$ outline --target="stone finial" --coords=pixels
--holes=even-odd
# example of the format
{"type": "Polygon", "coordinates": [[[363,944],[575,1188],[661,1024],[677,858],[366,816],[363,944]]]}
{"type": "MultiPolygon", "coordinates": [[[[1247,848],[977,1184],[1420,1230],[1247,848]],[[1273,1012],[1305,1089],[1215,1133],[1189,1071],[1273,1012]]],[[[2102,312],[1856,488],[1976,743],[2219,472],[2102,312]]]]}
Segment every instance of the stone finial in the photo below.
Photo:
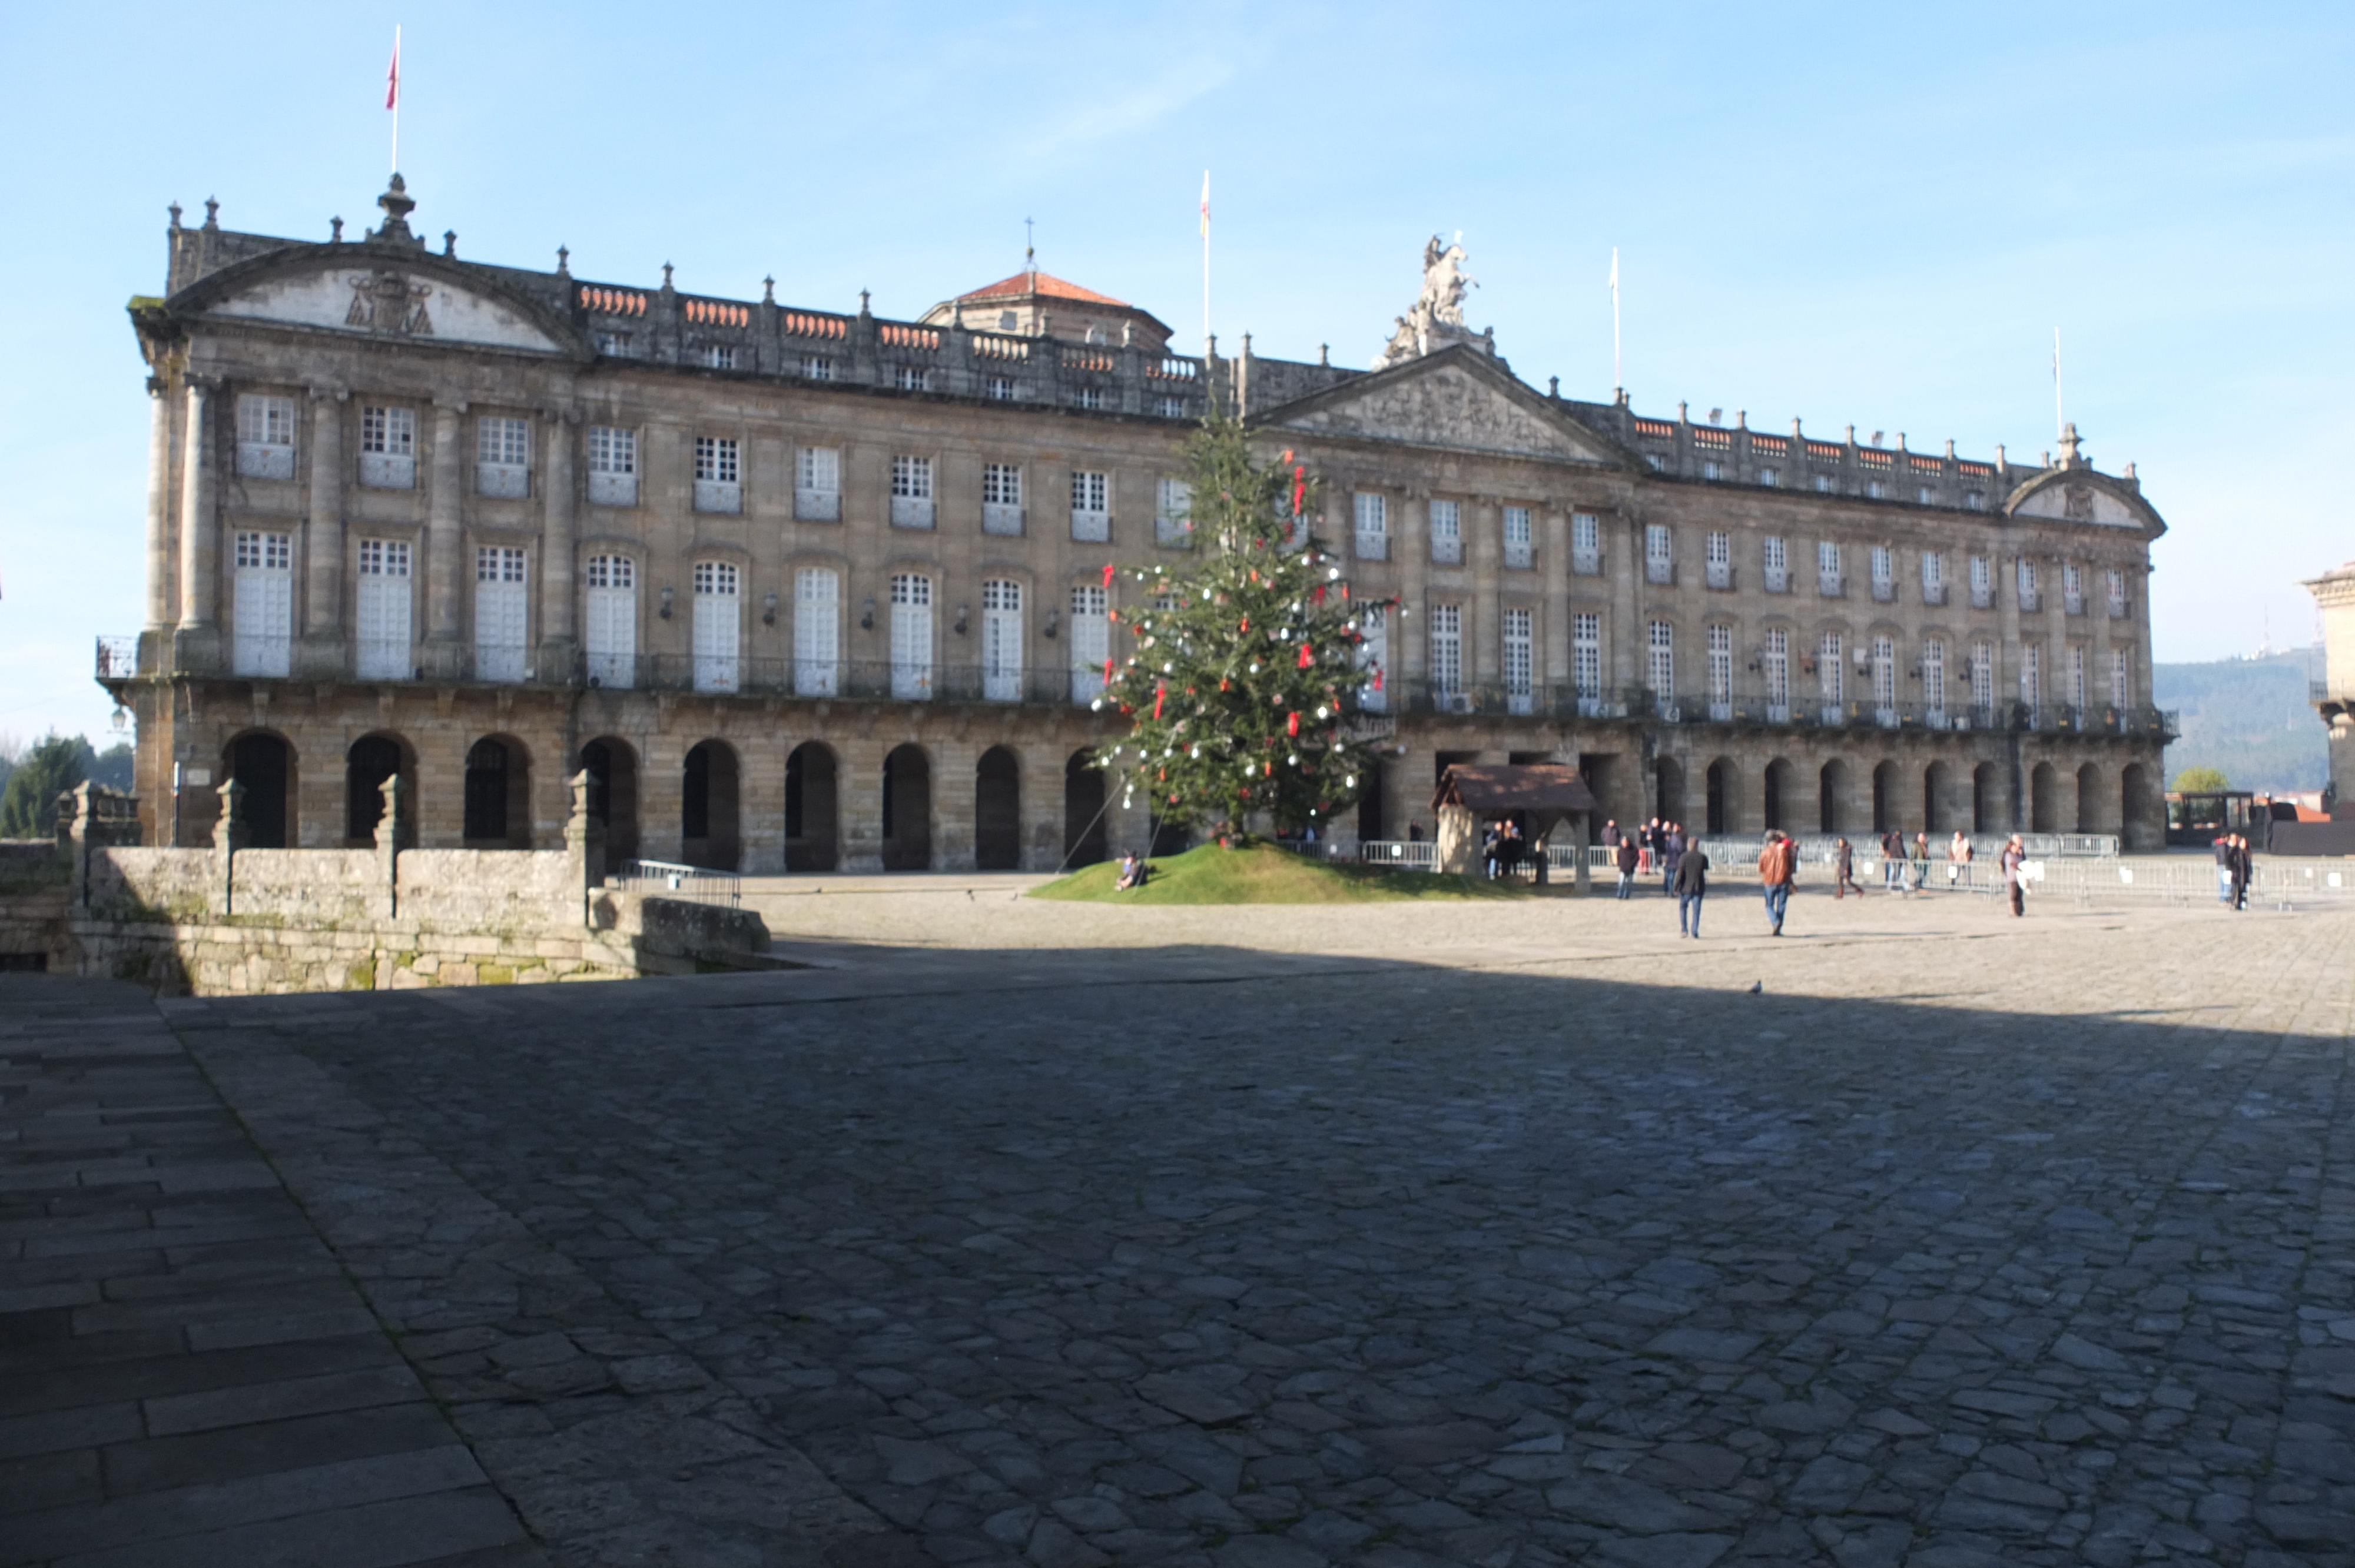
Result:
{"type": "Polygon", "coordinates": [[[215,837],[216,849],[233,849],[244,847],[240,841],[246,827],[243,804],[247,788],[233,777],[218,789],[218,816],[215,837]]]}
{"type": "Polygon", "coordinates": [[[2009,468],[2005,444],[1998,443],[1996,451],[1996,462],[1998,469],[2009,468]]]}
{"type": "Polygon", "coordinates": [[[860,305],[858,313],[861,318],[868,318],[871,316],[869,291],[863,289],[859,292],[860,305]]]}
{"type": "Polygon", "coordinates": [[[391,176],[387,189],[378,199],[378,204],[387,215],[384,222],[373,235],[374,238],[408,240],[414,238],[407,224],[407,217],[417,204],[408,196],[403,177],[396,173],[391,176]]]}
{"type": "Polygon", "coordinates": [[[215,230],[218,229],[218,203],[216,198],[208,197],[205,203],[207,217],[204,228],[208,230],[215,230]]]}
{"type": "Polygon", "coordinates": [[[1247,359],[1252,357],[1252,334],[1249,333],[1244,333],[1241,339],[1241,357],[1247,359]]]}
{"type": "Polygon", "coordinates": [[[339,216],[331,218],[331,244],[339,244],[343,242],[344,221],[339,216]]]}
{"type": "Polygon", "coordinates": [[[1852,422],[1846,426],[1846,443],[1851,447],[1856,445],[1856,428],[1852,422]]]}
{"type": "Polygon", "coordinates": [[[444,256],[454,258],[454,248],[456,237],[454,229],[447,229],[444,235],[444,256]]]}
{"type": "Polygon", "coordinates": [[[1134,346],[1134,323],[1129,321],[1124,321],[1121,332],[1121,345],[1125,348],[1134,346]]]}
{"type": "Polygon", "coordinates": [[[1736,426],[1737,429],[1746,429],[1746,409],[1737,409],[1737,418],[1736,426]]]}
{"type": "Polygon", "coordinates": [[[1329,344],[1320,344],[1319,357],[1319,366],[1325,367],[1329,367],[1330,364],[1329,354],[1329,344]]]}
{"type": "Polygon", "coordinates": [[[773,275],[765,275],[763,281],[763,303],[774,305],[774,283],[773,275]]]}
{"type": "Polygon", "coordinates": [[[559,277],[569,277],[569,247],[561,245],[557,249],[558,262],[556,273],[559,277]]]}
{"type": "Polygon", "coordinates": [[[2072,469],[2090,466],[2090,461],[2081,453],[2081,439],[2073,420],[2064,425],[2060,442],[2062,453],[2061,467],[2072,469]]]}
{"type": "Polygon", "coordinates": [[[672,263],[666,261],[662,267],[663,278],[662,290],[666,292],[674,291],[673,278],[674,268],[672,263]]]}
{"type": "Polygon", "coordinates": [[[2130,482],[2137,482],[2137,464],[2130,461],[2125,464],[2123,477],[2130,482]]]}
{"type": "Polygon", "coordinates": [[[1950,460],[1955,457],[1955,445],[1954,440],[1950,438],[1945,440],[1945,457],[1950,460]]]}
{"type": "Polygon", "coordinates": [[[963,313],[962,302],[960,300],[952,302],[952,329],[964,330],[965,325],[963,313]]]}
{"type": "Polygon", "coordinates": [[[1558,400],[1560,396],[1559,387],[1559,376],[1549,377],[1549,397],[1558,400]]]}
{"type": "Polygon", "coordinates": [[[1900,431],[1898,438],[1898,449],[1901,452],[1907,450],[1907,438],[1905,432],[1900,431]]]}
{"type": "Polygon", "coordinates": [[[1795,416],[1791,423],[1792,435],[1796,440],[1803,437],[1802,419],[1795,416]]]}
{"type": "Polygon", "coordinates": [[[1680,399],[1678,405],[1678,423],[1689,423],[1689,406],[1687,401],[1680,399]]]}
{"type": "Polygon", "coordinates": [[[375,847],[380,851],[391,849],[397,845],[402,798],[404,791],[400,773],[396,768],[378,787],[383,802],[383,809],[375,830],[375,847]]]}
{"type": "Polygon", "coordinates": [[[177,231],[182,228],[183,207],[175,200],[168,207],[171,230],[177,231]]]}

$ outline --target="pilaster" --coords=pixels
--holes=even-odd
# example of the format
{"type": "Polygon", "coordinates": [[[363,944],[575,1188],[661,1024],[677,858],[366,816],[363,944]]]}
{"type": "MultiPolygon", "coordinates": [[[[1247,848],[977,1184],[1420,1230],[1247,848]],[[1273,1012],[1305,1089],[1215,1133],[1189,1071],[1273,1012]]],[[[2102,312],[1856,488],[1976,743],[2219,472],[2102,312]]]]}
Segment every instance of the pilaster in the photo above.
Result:
{"type": "Polygon", "coordinates": [[[465,665],[463,618],[463,535],[462,486],[464,468],[462,447],[463,416],[468,405],[462,399],[437,399],[434,405],[426,537],[427,608],[426,634],[421,654],[429,677],[459,678],[465,665]]]}
{"type": "Polygon", "coordinates": [[[571,406],[560,404],[546,411],[544,418],[546,453],[543,480],[543,520],[540,553],[540,640],[536,657],[537,676],[542,683],[570,683],[576,666],[576,617],[579,596],[575,588],[577,515],[575,451],[579,437],[579,413],[571,406]]]}
{"type": "Polygon", "coordinates": [[[348,393],[339,387],[315,387],[309,389],[309,501],[306,524],[304,630],[297,651],[295,669],[304,677],[341,676],[350,666],[344,630],[344,593],[349,568],[346,544],[343,418],[348,393]]]}

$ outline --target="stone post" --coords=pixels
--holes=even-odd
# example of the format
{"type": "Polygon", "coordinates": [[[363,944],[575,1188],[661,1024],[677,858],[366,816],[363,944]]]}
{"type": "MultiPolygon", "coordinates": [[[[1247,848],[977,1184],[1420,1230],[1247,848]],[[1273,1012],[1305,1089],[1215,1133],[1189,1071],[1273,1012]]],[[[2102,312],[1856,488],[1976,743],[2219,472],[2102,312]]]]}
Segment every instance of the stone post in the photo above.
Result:
{"type": "Polygon", "coordinates": [[[423,652],[428,676],[444,679],[457,677],[463,666],[462,505],[461,488],[463,472],[462,417],[467,406],[463,400],[435,402],[425,555],[428,577],[426,643],[423,652]]]}
{"type": "Polygon", "coordinates": [[[540,640],[536,661],[538,680],[549,683],[570,683],[575,668],[575,563],[576,504],[574,464],[578,414],[572,409],[560,407],[549,411],[541,549],[540,640]]]}
{"type": "Polygon", "coordinates": [[[218,792],[219,814],[214,834],[215,880],[211,907],[213,912],[225,916],[234,913],[234,863],[246,825],[241,805],[246,788],[233,777],[221,785],[218,792]]]}
{"type": "Polygon", "coordinates": [[[379,787],[384,805],[375,830],[374,846],[378,859],[378,883],[382,892],[384,918],[390,919],[398,916],[398,842],[403,792],[400,773],[395,770],[379,787]]]}
{"type": "Polygon", "coordinates": [[[592,775],[585,768],[568,779],[572,803],[564,832],[570,881],[580,896],[579,914],[583,927],[594,927],[593,900],[605,877],[603,823],[591,815],[588,804],[592,775]]]}
{"type": "Polygon", "coordinates": [[[187,379],[182,467],[181,503],[180,614],[174,662],[179,669],[209,670],[218,663],[218,646],[217,589],[219,546],[218,523],[214,501],[213,467],[208,451],[212,442],[208,414],[212,388],[192,376],[187,379]]]}
{"type": "Polygon", "coordinates": [[[1592,891],[1592,869],[1588,853],[1592,833],[1592,811],[1570,812],[1565,822],[1571,829],[1575,859],[1575,886],[1577,894],[1583,896],[1592,891]]]}
{"type": "Polygon", "coordinates": [[[91,797],[94,785],[86,781],[59,797],[56,821],[56,839],[60,855],[67,860],[69,875],[69,908],[77,911],[88,908],[87,854],[94,815],[91,797]]]}
{"type": "Polygon", "coordinates": [[[322,387],[310,388],[309,511],[306,526],[304,636],[299,668],[307,674],[341,675],[350,669],[343,634],[343,594],[346,575],[344,508],[343,405],[348,394],[338,389],[322,387]]]}

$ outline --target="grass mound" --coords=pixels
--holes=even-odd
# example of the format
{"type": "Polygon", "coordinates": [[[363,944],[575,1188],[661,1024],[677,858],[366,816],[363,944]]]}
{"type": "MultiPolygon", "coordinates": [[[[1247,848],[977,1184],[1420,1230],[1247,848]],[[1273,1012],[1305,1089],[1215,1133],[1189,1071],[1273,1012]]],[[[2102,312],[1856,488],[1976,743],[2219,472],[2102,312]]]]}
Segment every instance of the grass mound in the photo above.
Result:
{"type": "Polygon", "coordinates": [[[1093,865],[1030,891],[1029,896],[1048,899],[1148,905],[1322,904],[1425,899],[1497,899],[1529,895],[1529,889],[1518,885],[1311,859],[1264,842],[1229,850],[1211,842],[1174,856],[1151,858],[1151,875],[1142,889],[1114,891],[1120,869],[1117,861],[1093,865]]]}

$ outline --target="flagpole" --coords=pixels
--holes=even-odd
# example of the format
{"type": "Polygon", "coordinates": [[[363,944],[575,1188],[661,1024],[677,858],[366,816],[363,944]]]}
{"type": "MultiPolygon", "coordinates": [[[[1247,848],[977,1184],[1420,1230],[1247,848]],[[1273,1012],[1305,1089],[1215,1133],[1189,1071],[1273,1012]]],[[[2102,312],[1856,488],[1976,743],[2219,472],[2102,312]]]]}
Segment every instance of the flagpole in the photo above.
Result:
{"type": "Polygon", "coordinates": [[[1610,277],[1614,333],[1614,402],[1624,391],[1624,376],[1623,372],[1620,303],[1619,256],[1616,247],[1613,248],[1610,277]]]}
{"type": "Polygon", "coordinates": [[[1209,171],[1205,169],[1200,208],[1200,227],[1202,244],[1204,352],[1206,376],[1212,349],[1210,302],[1210,265],[1209,171]]]}
{"type": "Polygon", "coordinates": [[[2053,376],[2055,387],[2056,440],[2065,433],[2066,424],[2063,408],[2061,358],[2061,333],[2056,324],[2053,341],[2053,376]]]}
{"type": "Polygon", "coordinates": [[[399,174],[399,158],[398,154],[400,121],[399,100],[399,83],[401,32],[400,25],[397,24],[389,98],[392,114],[391,168],[393,174],[399,174]]]}

